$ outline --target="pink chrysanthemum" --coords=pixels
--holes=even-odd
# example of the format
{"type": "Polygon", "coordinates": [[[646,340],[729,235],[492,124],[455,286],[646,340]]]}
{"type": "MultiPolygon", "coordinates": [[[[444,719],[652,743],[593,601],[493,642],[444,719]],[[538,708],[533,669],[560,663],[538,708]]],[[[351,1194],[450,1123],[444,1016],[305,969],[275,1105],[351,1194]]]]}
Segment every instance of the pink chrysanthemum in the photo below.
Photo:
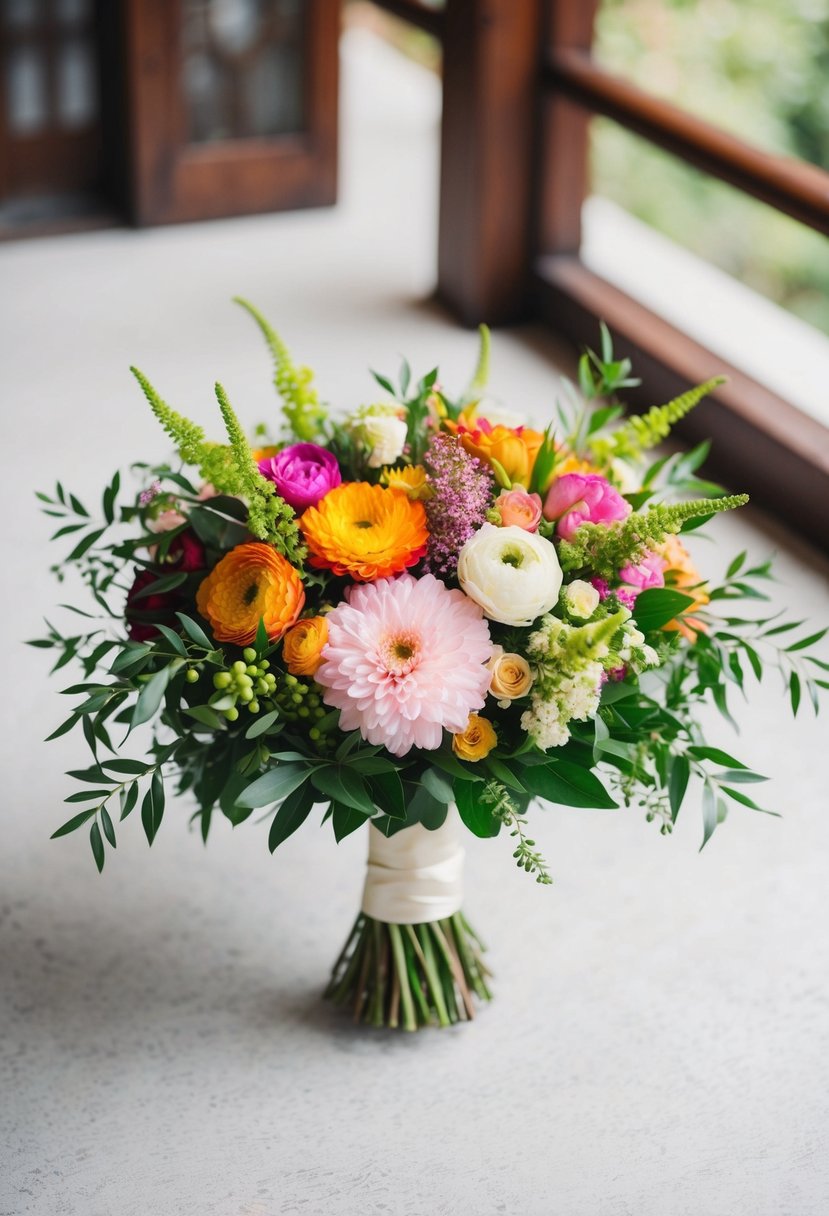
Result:
{"type": "Polygon", "coordinates": [[[485,667],[493,651],[488,626],[479,607],[459,590],[451,590],[429,573],[419,579],[405,573],[397,579],[386,579],[351,589],[347,603],[341,603],[326,616],[330,636],[315,678],[324,689],[324,701],[341,710],[340,727],[346,731],[358,729],[368,742],[386,747],[393,755],[404,756],[413,746],[430,750],[440,747],[443,729],[455,734],[465,730],[470,713],[483,708],[492,673],[485,667]]]}

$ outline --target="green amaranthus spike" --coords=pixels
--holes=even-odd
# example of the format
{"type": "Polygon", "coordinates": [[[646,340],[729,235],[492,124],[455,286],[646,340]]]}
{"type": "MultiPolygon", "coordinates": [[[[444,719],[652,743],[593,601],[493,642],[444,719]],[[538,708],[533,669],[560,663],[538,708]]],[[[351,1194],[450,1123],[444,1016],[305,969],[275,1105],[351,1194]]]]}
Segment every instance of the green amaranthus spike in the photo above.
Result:
{"type": "Polygon", "coordinates": [[[725,381],[725,377],[719,376],[710,379],[663,405],[653,407],[644,414],[631,416],[608,438],[594,440],[590,447],[595,458],[609,460],[614,458],[635,459],[667,438],[673,426],[684,417],[706,396],[725,381]]]}
{"type": "Polygon", "coordinates": [[[274,364],[274,385],[283,402],[283,413],[293,433],[299,440],[307,442],[317,439],[328,414],[327,408],[319,399],[317,392],[312,386],[313,373],[308,367],[295,367],[286,346],[264,317],[251,303],[240,297],[234,297],[234,301],[246,310],[257,324],[269,348],[274,364]]]}
{"type": "Polygon", "coordinates": [[[472,377],[462,397],[463,404],[470,404],[479,400],[485,391],[489,379],[491,340],[490,329],[482,323],[478,328],[479,338],[479,351],[477,363],[472,377]]]}
{"type": "Polygon", "coordinates": [[[129,369],[137,380],[154,414],[167,434],[172,439],[184,462],[191,465],[200,465],[207,446],[203,429],[171,408],[160,396],[148,380],[140,370],[133,366],[129,369]]]}
{"type": "Polygon", "coordinates": [[[571,541],[562,541],[559,546],[559,559],[563,570],[570,572],[586,569],[594,576],[611,578],[626,564],[635,563],[668,536],[679,532],[686,521],[743,506],[748,502],[748,495],[740,494],[715,498],[707,498],[672,504],[659,504],[642,513],[632,513],[623,521],[608,525],[585,523],[577,529],[571,541]]]}
{"type": "Polygon", "coordinates": [[[223,450],[228,454],[229,472],[234,484],[232,488],[225,491],[243,496],[248,502],[248,528],[253,535],[272,544],[293,564],[300,564],[306,555],[295,519],[295,512],[276,492],[274,484],[261,475],[254,459],[246,436],[221,384],[217,383],[214,388],[228,435],[230,446],[223,450]]]}

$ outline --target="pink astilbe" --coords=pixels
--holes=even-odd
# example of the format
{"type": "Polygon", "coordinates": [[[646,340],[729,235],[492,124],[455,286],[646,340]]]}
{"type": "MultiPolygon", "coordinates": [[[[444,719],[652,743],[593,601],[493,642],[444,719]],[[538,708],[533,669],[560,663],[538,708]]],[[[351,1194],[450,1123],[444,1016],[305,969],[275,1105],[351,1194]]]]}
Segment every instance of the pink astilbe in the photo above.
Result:
{"type": "Polygon", "coordinates": [[[458,555],[465,542],[486,522],[487,512],[491,505],[494,479],[490,468],[476,457],[468,453],[455,436],[440,432],[433,438],[424,460],[433,496],[425,503],[429,533],[426,567],[434,573],[446,577],[453,577],[456,571],[458,555]]]}
{"type": "Polygon", "coordinates": [[[441,745],[443,730],[458,734],[466,728],[470,713],[484,707],[491,674],[486,666],[493,653],[488,627],[480,608],[459,590],[451,590],[429,573],[418,580],[407,574],[351,588],[347,600],[326,615],[329,637],[315,680],[324,688],[324,703],[341,710],[340,727],[346,731],[358,729],[368,742],[386,747],[391,754],[403,757],[413,746],[433,751],[441,745]]]}

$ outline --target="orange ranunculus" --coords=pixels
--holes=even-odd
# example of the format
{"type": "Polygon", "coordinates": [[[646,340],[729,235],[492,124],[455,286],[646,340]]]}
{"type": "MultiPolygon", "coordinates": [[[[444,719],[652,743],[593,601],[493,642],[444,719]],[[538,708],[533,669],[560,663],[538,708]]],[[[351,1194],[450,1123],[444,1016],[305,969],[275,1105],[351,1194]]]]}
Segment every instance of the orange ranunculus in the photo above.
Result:
{"type": "Polygon", "coordinates": [[[502,425],[492,426],[485,418],[466,423],[445,423],[446,428],[458,436],[465,450],[490,465],[494,459],[503,468],[511,483],[528,487],[538,451],[543,440],[543,434],[527,427],[510,428],[502,425]]]}
{"type": "Polygon", "coordinates": [[[196,599],[198,611],[210,624],[215,640],[245,646],[254,641],[261,618],[270,639],[277,640],[297,619],[306,601],[300,574],[271,546],[259,541],[238,545],[224,556],[199,586],[196,599]]]}
{"type": "Polygon", "coordinates": [[[301,517],[300,525],[309,550],[309,561],[312,566],[331,569],[335,574],[366,582],[396,574],[415,564],[425,555],[428,537],[425,509],[421,502],[412,500],[402,491],[362,482],[343,484],[330,491],[317,505],[306,510],[301,517]]]}
{"type": "Polygon", "coordinates": [[[694,601],[682,615],[667,623],[663,628],[667,631],[678,631],[692,643],[698,632],[708,632],[705,623],[687,614],[708,603],[710,598],[706,587],[701,584],[701,576],[683,542],[675,535],[669,535],[665,541],[657,547],[657,552],[668,563],[664,573],[666,585],[672,586],[692,596],[694,601]]]}
{"type": "Polygon", "coordinates": [[[311,618],[300,620],[286,632],[283,644],[283,658],[288,671],[294,676],[314,676],[322,662],[322,651],[328,640],[328,625],[324,617],[316,616],[311,618]]]}

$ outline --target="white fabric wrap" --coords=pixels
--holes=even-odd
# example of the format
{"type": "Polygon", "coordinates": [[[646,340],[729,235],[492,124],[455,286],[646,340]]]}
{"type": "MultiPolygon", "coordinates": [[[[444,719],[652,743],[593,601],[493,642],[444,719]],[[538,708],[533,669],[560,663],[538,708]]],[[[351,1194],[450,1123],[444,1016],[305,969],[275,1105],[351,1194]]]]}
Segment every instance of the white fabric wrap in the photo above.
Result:
{"type": "Polygon", "coordinates": [[[369,855],[362,904],[362,912],[373,919],[392,924],[417,924],[437,921],[449,917],[461,908],[463,894],[462,883],[465,852],[460,842],[462,828],[455,808],[451,807],[443,826],[430,832],[417,823],[388,838],[370,823],[369,830],[369,855]]]}

